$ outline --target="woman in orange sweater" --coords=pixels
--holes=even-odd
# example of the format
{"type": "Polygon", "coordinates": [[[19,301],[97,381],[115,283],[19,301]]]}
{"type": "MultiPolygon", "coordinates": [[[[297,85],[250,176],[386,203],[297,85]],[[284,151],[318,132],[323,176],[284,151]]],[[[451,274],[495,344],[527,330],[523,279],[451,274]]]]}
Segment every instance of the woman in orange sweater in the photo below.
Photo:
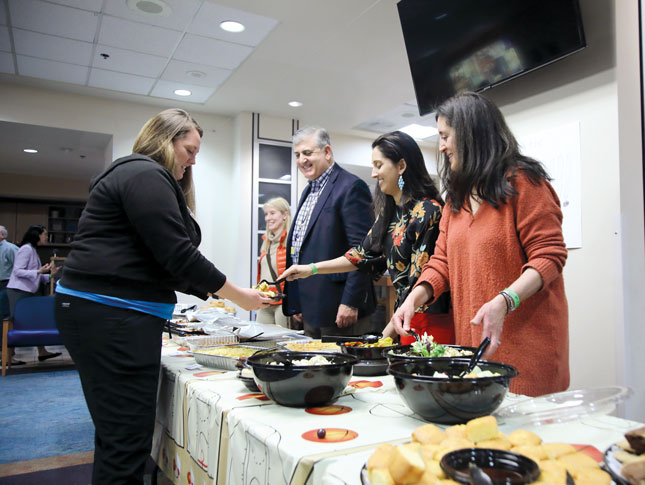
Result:
{"type": "MultiPolygon", "coordinates": [[[[258,284],[261,279],[272,281],[278,280],[277,276],[284,272],[286,265],[286,238],[291,222],[291,213],[288,201],[281,197],[276,197],[269,200],[264,204],[263,209],[265,214],[266,232],[262,237],[263,241],[261,252],[258,262],[258,284]]],[[[282,300],[272,302],[269,306],[258,311],[257,318],[258,323],[277,324],[288,329],[288,318],[282,313],[282,300]]],[[[270,286],[269,290],[279,293],[283,293],[284,283],[280,283],[280,288],[270,286]]]]}
{"type": "Polygon", "coordinates": [[[416,308],[435,299],[445,291],[451,290],[457,345],[477,346],[486,335],[492,340],[484,357],[512,364],[519,370],[519,376],[511,382],[511,391],[534,396],[565,390],[569,384],[568,309],[562,274],[567,255],[562,233],[562,215],[558,198],[549,182],[549,176],[539,162],[521,154],[517,142],[498,108],[482,95],[464,92],[443,103],[436,112],[440,141],[440,175],[447,192],[447,201],[434,254],[424,268],[416,286],[393,317],[391,324],[400,334],[406,334],[416,308]]]}

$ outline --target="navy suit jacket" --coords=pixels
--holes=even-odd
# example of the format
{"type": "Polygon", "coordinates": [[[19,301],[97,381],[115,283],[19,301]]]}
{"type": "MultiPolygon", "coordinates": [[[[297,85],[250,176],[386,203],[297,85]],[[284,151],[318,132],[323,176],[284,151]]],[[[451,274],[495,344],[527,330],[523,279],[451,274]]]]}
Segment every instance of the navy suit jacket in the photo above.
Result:
{"type": "MultiPolygon", "coordinates": [[[[336,164],[324,189],[313,211],[300,249],[299,264],[305,264],[333,259],[343,255],[351,248],[360,245],[373,224],[374,218],[371,203],[371,194],[366,183],[336,164]]],[[[375,303],[373,284],[369,276],[358,271],[349,273],[323,274],[285,283],[286,297],[283,301],[283,310],[286,315],[301,313],[308,324],[315,327],[334,327],[339,305],[343,304],[359,309],[359,318],[374,313],[375,303]]],[[[293,234],[297,212],[287,239],[287,267],[292,265],[291,252],[293,234]]],[[[298,213],[310,190],[310,186],[306,187],[298,204],[298,213]]]]}

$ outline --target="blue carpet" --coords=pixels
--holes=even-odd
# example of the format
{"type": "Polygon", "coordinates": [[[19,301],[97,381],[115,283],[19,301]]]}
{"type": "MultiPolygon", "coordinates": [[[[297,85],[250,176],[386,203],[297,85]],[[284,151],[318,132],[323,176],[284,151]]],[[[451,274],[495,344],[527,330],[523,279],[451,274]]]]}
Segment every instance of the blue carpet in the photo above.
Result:
{"type": "Polygon", "coordinates": [[[10,375],[0,378],[0,464],[90,451],[94,450],[94,428],[83,395],[79,377],[75,370],[18,375],[10,375]]]}

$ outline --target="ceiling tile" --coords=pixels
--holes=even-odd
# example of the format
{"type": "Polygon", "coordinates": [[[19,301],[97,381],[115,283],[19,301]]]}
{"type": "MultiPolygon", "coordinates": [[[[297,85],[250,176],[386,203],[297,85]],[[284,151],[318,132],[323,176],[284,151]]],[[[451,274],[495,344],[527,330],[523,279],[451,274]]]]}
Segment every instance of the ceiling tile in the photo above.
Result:
{"type": "Polygon", "coordinates": [[[34,0],[8,0],[12,24],[13,27],[89,42],[93,42],[97,26],[98,16],[91,12],[34,0]]]}
{"type": "Polygon", "coordinates": [[[104,13],[120,18],[172,29],[180,31],[184,31],[190,23],[201,2],[200,0],[164,0],[172,9],[172,13],[166,17],[158,15],[153,15],[131,10],[127,5],[125,0],[113,1],[106,2],[104,13]]]}
{"type": "Polygon", "coordinates": [[[24,56],[17,56],[18,71],[20,75],[38,78],[84,85],[86,81],[88,68],[87,67],[24,56]]]}
{"type": "Polygon", "coordinates": [[[160,80],[155,86],[150,95],[153,96],[170,99],[179,100],[183,102],[200,103],[204,103],[215,92],[215,88],[210,88],[192,85],[181,84],[181,86],[174,82],[160,80]],[[180,88],[189,90],[192,92],[191,96],[178,96],[174,94],[174,90],[180,88]]]}
{"type": "Polygon", "coordinates": [[[92,63],[92,66],[97,68],[155,78],[159,76],[167,62],[167,57],[154,56],[108,46],[97,45],[92,63]],[[110,58],[104,59],[100,54],[108,54],[110,58]]]}
{"type": "Polygon", "coordinates": [[[175,53],[174,58],[179,60],[197,63],[228,69],[236,69],[252,51],[251,47],[231,43],[189,34],[187,34],[182,40],[175,53]]]}
{"type": "Polygon", "coordinates": [[[79,8],[85,10],[89,10],[95,12],[100,12],[103,0],[49,0],[50,3],[54,3],[71,7],[79,8]]]}
{"type": "Polygon", "coordinates": [[[15,74],[15,71],[12,54],[5,52],[0,52],[0,72],[4,73],[15,74]]]}
{"type": "Polygon", "coordinates": [[[10,52],[12,51],[11,46],[9,34],[8,27],[4,26],[0,26],[0,51],[10,52]]]}
{"type": "Polygon", "coordinates": [[[15,50],[17,54],[29,56],[87,66],[90,64],[92,49],[91,43],[31,32],[19,29],[13,29],[15,50]]]}
{"type": "Polygon", "coordinates": [[[193,20],[188,30],[189,33],[246,45],[255,46],[259,45],[264,38],[272,31],[279,22],[274,19],[227,7],[204,1],[198,13],[193,20]],[[219,28],[219,24],[226,20],[232,20],[242,23],[246,28],[243,32],[237,33],[227,32],[219,28]]]}
{"type": "Polygon", "coordinates": [[[147,95],[151,88],[155,80],[151,78],[137,76],[116,72],[93,68],[90,73],[90,79],[88,85],[101,88],[138,94],[147,95]]]}
{"type": "Polygon", "coordinates": [[[0,25],[7,25],[6,13],[5,11],[4,2],[1,0],[0,1],[0,25]]]}
{"type": "Polygon", "coordinates": [[[231,75],[232,71],[225,69],[186,62],[176,60],[172,60],[166,68],[161,78],[167,80],[207,87],[216,87],[225,81],[231,75]],[[203,77],[197,77],[187,74],[187,72],[202,73],[203,77]]]}
{"type": "Polygon", "coordinates": [[[104,16],[99,37],[99,43],[105,45],[117,47],[144,53],[167,57],[171,54],[183,34],[179,32],[157,27],[129,21],[109,16],[104,16]]]}

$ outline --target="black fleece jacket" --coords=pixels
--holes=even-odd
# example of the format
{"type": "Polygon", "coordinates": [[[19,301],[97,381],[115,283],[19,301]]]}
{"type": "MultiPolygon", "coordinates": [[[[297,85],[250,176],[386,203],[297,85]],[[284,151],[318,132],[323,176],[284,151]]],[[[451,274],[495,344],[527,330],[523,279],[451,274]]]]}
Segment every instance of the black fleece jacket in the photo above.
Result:
{"type": "Polygon", "coordinates": [[[72,249],[65,262],[61,284],[67,288],[129,299],[167,303],[176,303],[175,290],[205,298],[208,292],[214,293],[224,285],[226,277],[198,251],[202,235],[198,225],[192,218],[179,185],[170,172],[150,158],[137,154],[115,160],[107,169],[92,181],[88,201],[79,221],[78,231],[72,245],[72,249]]]}

